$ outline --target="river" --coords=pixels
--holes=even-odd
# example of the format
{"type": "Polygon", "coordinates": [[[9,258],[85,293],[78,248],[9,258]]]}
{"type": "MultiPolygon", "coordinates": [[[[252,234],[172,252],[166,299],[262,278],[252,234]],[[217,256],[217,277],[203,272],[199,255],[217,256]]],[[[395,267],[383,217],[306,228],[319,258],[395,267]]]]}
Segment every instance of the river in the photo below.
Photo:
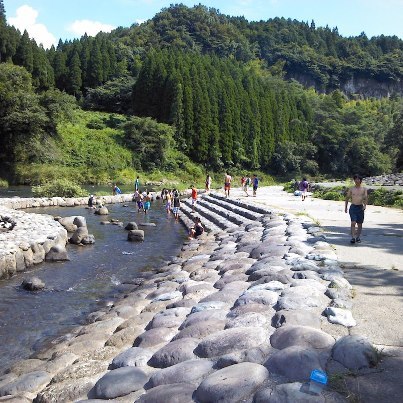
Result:
{"type": "Polygon", "coordinates": [[[149,214],[137,213],[134,203],[128,203],[128,208],[121,204],[108,205],[110,216],[98,216],[83,206],[71,208],[50,207],[24,210],[30,212],[64,216],[81,215],[86,217],[89,232],[94,234],[96,241],[94,245],[82,247],[68,244],[68,251],[71,261],[61,263],[43,263],[35,266],[28,272],[20,273],[11,279],[0,281],[0,373],[17,360],[27,358],[35,351],[42,348],[56,338],[69,332],[74,326],[83,324],[88,314],[104,306],[106,302],[121,297],[127,287],[124,283],[134,279],[149,268],[158,267],[178,254],[186,236],[185,228],[165,212],[161,202],[158,200],[153,202],[149,214]],[[139,227],[145,231],[145,240],[141,243],[132,243],[127,241],[127,231],[117,225],[103,225],[99,223],[112,218],[117,219],[125,223],[130,221],[156,223],[155,227],[139,227]],[[20,286],[23,279],[32,275],[38,276],[47,285],[44,291],[34,293],[23,290],[20,286]]]}

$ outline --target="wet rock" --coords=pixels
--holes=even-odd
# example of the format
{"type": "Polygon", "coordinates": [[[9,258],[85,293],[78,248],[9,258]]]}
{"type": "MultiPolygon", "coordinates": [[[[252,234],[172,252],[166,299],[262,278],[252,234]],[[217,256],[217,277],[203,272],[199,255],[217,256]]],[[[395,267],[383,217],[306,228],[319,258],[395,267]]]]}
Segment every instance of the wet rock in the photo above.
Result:
{"type": "Polygon", "coordinates": [[[75,224],[77,228],[83,227],[87,227],[87,225],[85,217],[81,216],[75,216],[73,222],[74,226],[75,224]]]}
{"type": "Polygon", "coordinates": [[[83,239],[89,235],[87,227],[79,227],[73,234],[71,238],[69,240],[70,243],[77,244],[77,245],[81,243],[83,239]]]}
{"type": "Polygon", "coordinates": [[[232,402],[247,401],[260,386],[269,378],[269,374],[267,370],[264,366],[257,364],[245,362],[227,367],[217,371],[210,375],[200,384],[195,393],[195,399],[199,402],[232,402]]]}
{"type": "Polygon", "coordinates": [[[42,280],[37,277],[29,277],[31,278],[24,279],[21,285],[22,288],[29,291],[37,291],[41,290],[45,288],[45,284],[42,280]]]}
{"type": "Polygon", "coordinates": [[[130,230],[128,234],[128,241],[133,242],[139,242],[144,241],[144,231],[142,230],[130,230]]]}
{"type": "Polygon", "coordinates": [[[137,223],[135,222],[130,222],[125,226],[125,230],[137,230],[138,228],[137,223]]]}
{"type": "Polygon", "coordinates": [[[94,213],[98,215],[108,215],[109,213],[108,209],[106,209],[108,208],[104,206],[102,207],[96,208],[94,213]]]}
{"type": "Polygon", "coordinates": [[[90,234],[86,236],[81,240],[82,245],[83,244],[84,245],[88,245],[95,244],[95,239],[94,235],[90,234]]]}
{"type": "Polygon", "coordinates": [[[59,244],[55,244],[57,245],[52,246],[47,254],[46,253],[45,260],[48,261],[66,261],[70,260],[68,256],[68,254],[65,245],[59,244]]]}
{"type": "Polygon", "coordinates": [[[149,378],[143,371],[138,368],[132,367],[123,367],[111,371],[106,374],[100,379],[98,380],[93,389],[94,397],[100,399],[111,399],[129,394],[142,388],[149,378]]]}

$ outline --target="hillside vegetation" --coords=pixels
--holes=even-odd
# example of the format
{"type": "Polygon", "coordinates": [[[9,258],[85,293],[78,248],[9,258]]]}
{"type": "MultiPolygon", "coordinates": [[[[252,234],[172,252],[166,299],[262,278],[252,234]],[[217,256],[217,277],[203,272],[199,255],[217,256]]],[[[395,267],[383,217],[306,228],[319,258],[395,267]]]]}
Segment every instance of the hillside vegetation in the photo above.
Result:
{"type": "Polygon", "coordinates": [[[315,24],[280,18],[257,22],[223,15],[216,10],[199,5],[192,8],[176,5],[166,8],[144,24],[118,28],[111,33],[64,42],[46,51],[23,33],[6,24],[4,6],[0,0],[0,176],[12,183],[36,184],[56,178],[66,178],[82,183],[105,183],[113,181],[130,182],[137,172],[147,172],[150,177],[184,178],[188,181],[200,180],[206,172],[221,172],[226,169],[236,172],[254,171],[287,177],[298,175],[345,177],[356,171],[366,176],[402,170],[403,165],[403,111],[400,87],[403,76],[403,41],[396,37],[341,37],[335,28],[315,28],[315,24]],[[353,79],[366,79],[390,90],[385,98],[369,98],[364,94],[345,94],[343,85],[353,79]],[[300,83],[314,85],[310,89],[300,83]]]}

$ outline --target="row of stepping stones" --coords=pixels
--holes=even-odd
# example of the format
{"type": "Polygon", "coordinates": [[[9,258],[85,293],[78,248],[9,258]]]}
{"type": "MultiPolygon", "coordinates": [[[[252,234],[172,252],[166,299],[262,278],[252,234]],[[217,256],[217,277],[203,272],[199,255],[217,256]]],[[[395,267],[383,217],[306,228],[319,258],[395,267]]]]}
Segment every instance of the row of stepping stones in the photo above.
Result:
{"type": "MultiPolygon", "coordinates": [[[[344,326],[349,328],[355,324],[351,316],[351,286],[344,278],[336,257],[321,230],[307,218],[275,213],[270,210],[212,196],[204,198],[195,208],[211,231],[206,236],[185,243],[179,256],[143,279],[141,284],[133,283],[124,298],[90,316],[91,323],[78,329],[53,347],[10,369],[8,382],[1,379],[0,395],[24,393],[35,397],[35,402],[108,400],[150,402],[212,402],[216,401],[285,402],[305,401],[314,402],[343,402],[346,398],[327,388],[318,396],[307,395],[306,384],[313,369],[325,370],[329,375],[365,370],[377,364],[377,354],[372,345],[363,337],[346,335],[337,339],[323,329],[327,326],[344,326]],[[23,369],[30,368],[28,375],[23,369]]],[[[192,216],[186,202],[182,214],[192,216]]]]}

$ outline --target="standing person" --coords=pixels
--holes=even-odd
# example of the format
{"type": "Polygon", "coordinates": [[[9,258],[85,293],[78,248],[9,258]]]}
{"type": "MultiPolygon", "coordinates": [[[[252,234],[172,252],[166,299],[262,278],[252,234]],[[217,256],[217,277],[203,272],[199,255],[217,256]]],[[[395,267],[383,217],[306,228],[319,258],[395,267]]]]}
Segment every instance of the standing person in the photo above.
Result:
{"type": "Polygon", "coordinates": [[[144,199],[144,213],[147,214],[147,213],[150,209],[151,205],[151,199],[150,192],[147,191],[146,195],[144,199]]]}
{"type": "Polygon", "coordinates": [[[178,191],[175,188],[173,195],[173,211],[174,217],[177,221],[179,217],[180,205],[180,200],[178,191]]]}
{"type": "Polygon", "coordinates": [[[227,171],[224,177],[224,186],[225,196],[229,198],[231,185],[232,178],[227,171]]]}
{"type": "Polygon", "coordinates": [[[251,183],[251,179],[249,175],[247,175],[245,179],[245,188],[244,190],[247,196],[249,197],[248,189],[251,183]]]}
{"type": "Polygon", "coordinates": [[[88,207],[93,208],[94,208],[95,202],[95,200],[94,195],[90,195],[89,199],[88,200],[88,207]]]}
{"type": "Polygon", "coordinates": [[[252,181],[253,191],[253,196],[256,197],[256,193],[258,188],[259,182],[259,180],[256,174],[254,174],[253,177],[252,181]]]}
{"type": "Polygon", "coordinates": [[[305,200],[307,196],[307,192],[309,187],[309,184],[305,176],[299,184],[299,189],[301,193],[302,201],[304,201],[305,200]]]}
{"type": "Polygon", "coordinates": [[[170,191],[169,190],[166,196],[166,207],[165,205],[166,211],[169,215],[170,214],[172,205],[172,196],[170,191]]]}
{"type": "Polygon", "coordinates": [[[244,190],[245,190],[246,177],[243,175],[240,180],[241,182],[241,189],[244,190]]]}
{"type": "Polygon", "coordinates": [[[118,187],[116,183],[115,183],[113,187],[113,195],[121,194],[122,192],[120,188],[118,187]]]}
{"type": "Polygon", "coordinates": [[[139,177],[138,175],[134,183],[134,185],[135,191],[139,191],[140,187],[140,184],[139,177]]]}
{"type": "Polygon", "coordinates": [[[192,197],[192,210],[193,214],[195,211],[194,209],[197,202],[197,194],[198,196],[197,190],[194,184],[192,187],[191,199],[192,197]]]}
{"type": "Polygon", "coordinates": [[[136,203],[137,203],[138,211],[139,213],[141,209],[143,212],[144,210],[143,201],[143,197],[141,193],[137,190],[135,192],[133,197],[136,203]]]}
{"type": "Polygon", "coordinates": [[[361,241],[360,237],[362,230],[362,226],[364,219],[364,214],[368,198],[367,192],[366,188],[361,186],[362,184],[362,177],[356,174],[352,177],[356,186],[350,188],[347,192],[345,202],[345,213],[347,213],[348,202],[351,200],[351,204],[349,210],[351,221],[351,238],[350,243],[360,243],[361,241]]]}
{"type": "Polygon", "coordinates": [[[212,180],[211,176],[208,174],[207,174],[205,182],[205,189],[207,194],[209,194],[211,190],[211,186],[212,180]]]}

